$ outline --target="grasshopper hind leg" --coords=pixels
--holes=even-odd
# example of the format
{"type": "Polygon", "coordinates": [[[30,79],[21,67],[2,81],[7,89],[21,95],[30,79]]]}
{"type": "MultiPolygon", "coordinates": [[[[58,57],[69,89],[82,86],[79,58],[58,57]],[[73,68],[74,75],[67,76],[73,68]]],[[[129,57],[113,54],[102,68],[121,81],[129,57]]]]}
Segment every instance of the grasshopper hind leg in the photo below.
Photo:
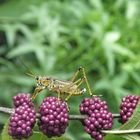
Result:
{"type": "MultiPolygon", "coordinates": [[[[86,88],[83,88],[83,89],[79,91],[78,95],[81,95],[85,93],[86,92],[86,88]]],[[[73,92],[69,94],[65,99],[66,103],[70,97],[74,95],[75,92],[73,92]]]]}
{"type": "Polygon", "coordinates": [[[92,96],[94,95],[92,94],[90,86],[86,75],[85,70],[83,67],[79,67],[79,68],[75,73],[72,78],[71,81],[74,82],[79,73],[82,72],[83,76],[83,80],[84,79],[87,86],[88,91],[91,97],[92,96]]]}

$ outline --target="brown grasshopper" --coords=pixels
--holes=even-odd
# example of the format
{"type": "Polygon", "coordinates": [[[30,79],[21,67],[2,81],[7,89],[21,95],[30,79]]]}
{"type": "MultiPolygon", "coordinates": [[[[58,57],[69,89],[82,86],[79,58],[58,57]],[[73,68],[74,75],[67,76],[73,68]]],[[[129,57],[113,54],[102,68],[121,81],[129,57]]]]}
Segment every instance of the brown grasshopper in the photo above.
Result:
{"type": "Polygon", "coordinates": [[[33,93],[32,98],[34,100],[39,92],[40,92],[45,89],[48,89],[49,91],[56,92],[58,94],[58,98],[60,99],[60,95],[64,94],[65,95],[66,95],[65,101],[66,101],[72,96],[81,95],[86,92],[86,88],[82,89],[79,87],[85,80],[89,94],[92,96],[92,92],[91,92],[89,84],[86,76],[85,71],[83,67],[80,67],[73,76],[71,80],[69,81],[60,80],[50,77],[43,76],[45,77],[37,76],[35,76],[28,73],[28,75],[33,76],[35,77],[36,81],[37,82],[36,87],[33,93]],[[81,70],[83,74],[83,77],[77,80],[76,79],[76,78],[78,75],[81,70]]]}

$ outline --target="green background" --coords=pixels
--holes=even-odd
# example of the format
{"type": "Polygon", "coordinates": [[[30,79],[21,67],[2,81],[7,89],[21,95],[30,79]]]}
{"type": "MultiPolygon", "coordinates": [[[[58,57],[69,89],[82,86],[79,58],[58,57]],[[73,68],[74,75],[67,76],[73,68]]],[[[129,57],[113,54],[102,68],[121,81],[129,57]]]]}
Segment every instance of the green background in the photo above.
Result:
{"type": "MultiPolygon", "coordinates": [[[[12,97],[18,93],[22,92],[26,92],[32,93],[36,84],[35,79],[26,75],[25,73],[31,71],[36,75],[49,76],[66,80],[70,79],[76,70],[81,66],[85,68],[92,91],[95,94],[101,94],[103,99],[107,101],[111,112],[115,113],[119,113],[119,105],[122,97],[131,94],[140,94],[140,14],[140,0],[56,0],[1,0],[0,3],[0,106],[12,107],[12,97]]],[[[82,139],[89,140],[90,136],[84,132],[83,127],[79,121],[71,121],[69,126],[65,135],[73,140],[82,139]]],[[[69,101],[70,110],[70,114],[79,114],[79,105],[83,98],[89,97],[88,92],[82,96],[71,97],[69,101]]],[[[35,101],[36,107],[38,107],[45,96],[56,96],[56,93],[50,93],[46,90],[39,94],[35,101]]],[[[9,116],[0,113],[0,129],[2,130],[4,124],[9,116]]],[[[115,120],[114,127],[120,126],[115,120]]],[[[84,83],[81,87],[87,87],[84,83]]]]}

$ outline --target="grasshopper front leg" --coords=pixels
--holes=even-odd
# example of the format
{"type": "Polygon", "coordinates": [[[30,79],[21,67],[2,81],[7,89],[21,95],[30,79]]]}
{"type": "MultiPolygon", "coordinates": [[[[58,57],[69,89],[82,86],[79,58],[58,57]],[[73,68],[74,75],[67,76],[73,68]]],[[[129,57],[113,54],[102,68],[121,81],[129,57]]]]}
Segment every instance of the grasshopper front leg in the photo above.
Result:
{"type": "Polygon", "coordinates": [[[36,87],[31,97],[32,100],[34,100],[39,92],[40,92],[44,89],[46,88],[44,87],[36,87]]]}

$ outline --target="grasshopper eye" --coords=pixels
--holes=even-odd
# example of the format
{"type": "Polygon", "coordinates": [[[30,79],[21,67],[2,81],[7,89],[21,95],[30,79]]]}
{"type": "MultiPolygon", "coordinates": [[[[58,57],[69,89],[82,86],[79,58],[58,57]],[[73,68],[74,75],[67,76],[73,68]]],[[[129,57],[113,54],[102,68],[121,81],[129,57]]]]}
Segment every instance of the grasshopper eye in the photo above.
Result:
{"type": "Polygon", "coordinates": [[[46,80],[50,80],[49,76],[48,78],[47,76],[46,80]]]}
{"type": "Polygon", "coordinates": [[[38,82],[39,78],[37,75],[35,78],[38,82]]]}

